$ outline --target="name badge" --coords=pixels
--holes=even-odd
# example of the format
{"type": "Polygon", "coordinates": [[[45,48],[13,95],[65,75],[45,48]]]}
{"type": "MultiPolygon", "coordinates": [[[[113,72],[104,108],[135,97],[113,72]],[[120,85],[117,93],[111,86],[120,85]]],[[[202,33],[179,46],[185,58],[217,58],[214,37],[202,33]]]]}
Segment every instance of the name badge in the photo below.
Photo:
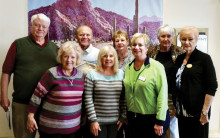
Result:
{"type": "Polygon", "coordinates": [[[138,79],[142,81],[145,81],[146,79],[144,77],[140,76],[139,77],[138,79]]]}

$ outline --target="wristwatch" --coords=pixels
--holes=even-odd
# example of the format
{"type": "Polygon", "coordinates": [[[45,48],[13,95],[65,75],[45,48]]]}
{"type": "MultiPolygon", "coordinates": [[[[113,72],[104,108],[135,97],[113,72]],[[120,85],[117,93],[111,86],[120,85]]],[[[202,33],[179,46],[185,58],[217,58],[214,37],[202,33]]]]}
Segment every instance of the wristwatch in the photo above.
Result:
{"type": "Polygon", "coordinates": [[[202,111],[202,114],[206,116],[207,114],[208,116],[208,112],[206,111],[202,111]]]}

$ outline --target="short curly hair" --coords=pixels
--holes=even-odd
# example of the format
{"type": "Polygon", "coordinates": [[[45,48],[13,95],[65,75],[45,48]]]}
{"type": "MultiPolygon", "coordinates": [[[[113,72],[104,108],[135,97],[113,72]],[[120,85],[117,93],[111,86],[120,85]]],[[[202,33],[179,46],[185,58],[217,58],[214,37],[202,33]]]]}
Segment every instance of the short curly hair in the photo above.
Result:
{"type": "Polygon", "coordinates": [[[136,39],[139,38],[143,38],[144,40],[145,47],[149,48],[150,46],[150,39],[148,35],[143,33],[135,33],[132,38],[131,41],[131,46],[133,46],[133,44],[134,44],[136,39]]]}
{"type": "Polygon", "coordinates": [[[44,21],[48,23],[48,27],[50,24],[50,18],[46,16],[46,15],[42,13],[37,13],[39,14],[32,15],[31,20],[31,25],[35,19],[39,18],[39,19],[44,21]]]}
{"type": "Polygon", "coordinates": [[[58,51],[57,59],[58,63],[61,63],[62,59],[62,56],[64,52],[68,53],[74,51],[76,54],[77,59],[76,64],[76,66],[80,64],[82,61],[82,52],[81,48],[78,43],[77,43],[73,41],[68,41],[66,42],[62,45],[58,51]]]}

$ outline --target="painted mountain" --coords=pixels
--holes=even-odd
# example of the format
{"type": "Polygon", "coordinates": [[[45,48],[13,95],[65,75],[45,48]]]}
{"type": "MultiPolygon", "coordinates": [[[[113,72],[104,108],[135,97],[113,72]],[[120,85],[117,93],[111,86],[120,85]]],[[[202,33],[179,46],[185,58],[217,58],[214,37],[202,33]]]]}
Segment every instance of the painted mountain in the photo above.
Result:
{"type": "MultiPolygon", "coordinates": [[[[122,15],[96,7],[97,8],[93,8],[89,0],[56,0],[58,1],[49,6],[45,7],[42,7],[28,12],[29,22],[32,15],[38,13],[43,13],[51,19],[51,23],[49,31],[49,40],[60,41],[70,40],[74,38],[74,33],[76,28],[80,25],[87,25],[92,28],[94,37],[96,41],[108,41],[112,39],[112,35],[114,24],[115,23],[116,30],[121,29],[126,30],[131,37],[133,30],[133,21],[127,18],[122,15]]],[[[150,37],[153,43],[157,41],[156,38],[157,30],[160,25],[162,21],[156,17],[152,17],[156,19],[153,19],[145,16],[139,19],[139,31],[147,33],[150,37]]]]}

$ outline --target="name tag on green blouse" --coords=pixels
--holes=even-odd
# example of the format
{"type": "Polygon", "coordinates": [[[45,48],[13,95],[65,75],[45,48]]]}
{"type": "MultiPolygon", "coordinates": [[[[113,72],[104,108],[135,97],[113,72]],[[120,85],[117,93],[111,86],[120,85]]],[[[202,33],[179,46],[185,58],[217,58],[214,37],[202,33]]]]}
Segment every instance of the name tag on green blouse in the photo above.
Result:
{"type": "Polygon", "coordinates": [[[145,81],[146,79],[144,77],[140,76],[139,77],[138,79],[142,81],[145,81]]]}

